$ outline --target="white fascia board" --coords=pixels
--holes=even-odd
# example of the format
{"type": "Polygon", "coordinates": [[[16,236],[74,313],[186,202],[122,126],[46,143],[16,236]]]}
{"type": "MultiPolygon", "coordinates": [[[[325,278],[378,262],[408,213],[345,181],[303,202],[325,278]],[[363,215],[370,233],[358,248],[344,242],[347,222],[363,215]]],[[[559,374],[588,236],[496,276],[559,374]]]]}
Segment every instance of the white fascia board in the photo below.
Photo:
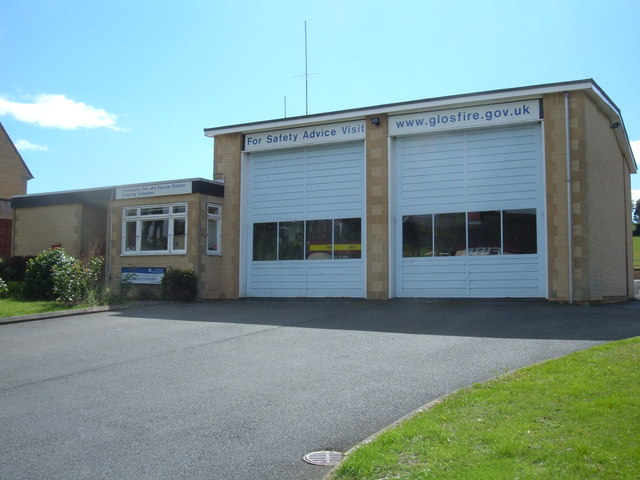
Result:
{"type": "MultiPolygon", "coordinates": [[[[212,138],[218,135],[255,132],[281,129],[318,124],[361,119],[371,115],[408,113],[461,106],[465,106],[509,100],[515,101],[539,97],[545,94],[581,90],[594,90],[594,83],[591,79],[582,81],[500,90],[481,93],[450,96],[423,100],[389,104],[321,114],[249,123],[216,128],[209,128],[204,130],[205,136],[212,138]]],[[[598,90],[598,94],[603,100],[607,99],[598,90]]],[[[607,104],[611,105],[607,100],[607,104]]]]}

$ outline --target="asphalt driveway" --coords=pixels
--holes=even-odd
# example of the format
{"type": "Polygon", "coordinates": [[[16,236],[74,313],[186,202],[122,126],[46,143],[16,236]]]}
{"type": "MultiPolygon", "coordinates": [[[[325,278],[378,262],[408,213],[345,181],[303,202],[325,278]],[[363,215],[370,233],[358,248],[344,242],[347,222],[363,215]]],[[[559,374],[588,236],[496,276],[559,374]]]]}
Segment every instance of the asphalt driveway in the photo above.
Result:
{"type": "Polygon", "coordinates": [[[0,326],[0,479],[123,479],[294,480],[322,478],[329,468],[306,465],[301,458],[307,452],[324,449],[343,451],[406,414],[437,397],[513,369],[605,342],[640,335],[640,302],[601,306],[554,305],[541,301],[457,301],[245,300],[179,305],[166,305],[0,326]]]}

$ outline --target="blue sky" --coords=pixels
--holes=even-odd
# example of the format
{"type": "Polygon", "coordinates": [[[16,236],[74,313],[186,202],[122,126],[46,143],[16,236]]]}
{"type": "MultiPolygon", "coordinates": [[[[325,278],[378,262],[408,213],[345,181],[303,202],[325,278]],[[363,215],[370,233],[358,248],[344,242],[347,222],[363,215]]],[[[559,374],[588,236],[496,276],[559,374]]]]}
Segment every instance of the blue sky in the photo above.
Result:
{"type": "MultiPolygon", "coordinates": [[[[308,25],[309,114],[448,95],[580,79],[593,78],[621,109],[628,133],[640,162],[640,97],[637,88],[640,77],[640,4],[637,0],[581,1],[386,1],[368,0],[278,1],[214,1],[112,0],[108,2],[54,0],[0,0],[0,119],[34,175],[27,191],[33,193],[195,177],[212,178],[213,143],[202,134],[205,128],[284,117],[284,96],[289,116],[305,114],[304,49],[304,21],[308,25]]],[[[634,174],[631,185],[640,198],[640,179],[634,174]]]]}

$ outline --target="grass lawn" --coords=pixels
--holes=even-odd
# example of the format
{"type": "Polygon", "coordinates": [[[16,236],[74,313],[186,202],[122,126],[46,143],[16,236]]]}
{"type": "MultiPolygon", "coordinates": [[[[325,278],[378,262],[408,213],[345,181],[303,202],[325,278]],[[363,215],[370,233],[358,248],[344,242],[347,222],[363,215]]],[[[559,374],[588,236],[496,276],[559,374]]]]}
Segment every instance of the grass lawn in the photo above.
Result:
{"type": "Polygon", "coordinates": [[[636,268],[640,268],[640,237],[633,237],[633,245],[634,263],[634,267],[636,268]]]}
{"type": "Polygon", "coordinates": [[[490,480],[503,479],[572,479],[639,479],[640,468],[640,337],[597,347],[538,365],[532,366],[456,393],[431,409],[415,416],[349,455],[332,478],[337,479],[403,479],[407,480],[428,479],[490,480]]]}
{"type": "Polygon", "coordinates": [[[9,298],[0,299],[0,317],[7,317],[51,312],[56,311],[87,307],[89,305],[84,305],[82,304],[71,307],[65,306],[53,301],[21,301],[9,298]]]}

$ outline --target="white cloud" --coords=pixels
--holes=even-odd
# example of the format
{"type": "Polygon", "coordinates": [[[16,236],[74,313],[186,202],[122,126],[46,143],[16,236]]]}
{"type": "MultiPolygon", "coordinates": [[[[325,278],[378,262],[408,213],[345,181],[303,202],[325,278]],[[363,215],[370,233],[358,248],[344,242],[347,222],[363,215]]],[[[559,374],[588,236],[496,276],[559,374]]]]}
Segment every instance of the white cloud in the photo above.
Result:
{"type": "Polygon", "coordinates": [[[48,147],[32,143],[27,140],[21,139],[14,142],[15,147],[20,151],[48,151],[49,149],[48,147]]]}
{"type": "Polygon", "coordinates": [[[95,128],[103,127],[121,131],[116,125],[117,117],[102,109],[69,99],[64,95],[56,95],[42,94],[34,97],[31,103],[14,102],[0,96],[0,115],[11,115],[23,122],[36,124],[41,126],[64,129],[95,128]]]}

